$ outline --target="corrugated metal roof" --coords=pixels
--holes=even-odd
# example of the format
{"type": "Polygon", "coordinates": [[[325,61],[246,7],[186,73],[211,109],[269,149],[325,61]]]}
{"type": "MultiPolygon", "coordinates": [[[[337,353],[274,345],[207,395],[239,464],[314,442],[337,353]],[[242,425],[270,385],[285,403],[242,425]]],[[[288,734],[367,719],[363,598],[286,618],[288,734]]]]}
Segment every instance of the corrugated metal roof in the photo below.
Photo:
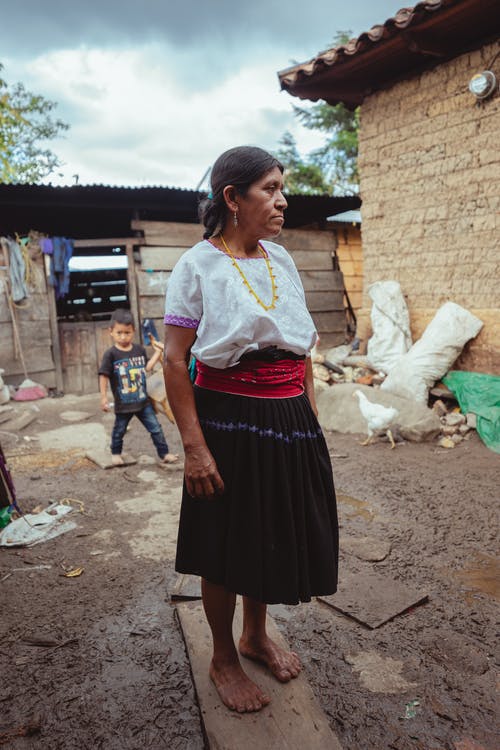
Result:
{"type": "Polygon", "coordinates": [[[331,222],[344,223],[361,223],[361,214],[360,210],[348,210],[332,216],[328,217],[327,221],[331,222]]]}
{"type": "Polygon", "coordinates": [[[300,98],[314,100],[323,99],[332,104],[342,102],[351,108],[358,106],[367,95],[415,72],[475,48],[484,41],[497,39],[500,28],[499,0],[426,0],[411,7],[403,8],[382,24],[378,24],[345,44],[319,53],[310,60],[278,72],[281,88],[300,98]]]}
{"type": "MultiPolygon", "coordinates": [[[[197,191],[176,188],[144,187],[132,188],[97,185],[62,187],[43,185],[0,185],[0,234],[27,233],[31,228],[53,235],[62,235],[74,238],[105,237],[123,237],[131,235],[131,219],[194,223],[198,223],[198,206],[200,195],[197,191]]],[[[293,228],[325,221],[329,215],[360,207],[361,201],[358,196],[335,197],[325,196],[291,195],[287,197],[286,228],[293,228]]]]}

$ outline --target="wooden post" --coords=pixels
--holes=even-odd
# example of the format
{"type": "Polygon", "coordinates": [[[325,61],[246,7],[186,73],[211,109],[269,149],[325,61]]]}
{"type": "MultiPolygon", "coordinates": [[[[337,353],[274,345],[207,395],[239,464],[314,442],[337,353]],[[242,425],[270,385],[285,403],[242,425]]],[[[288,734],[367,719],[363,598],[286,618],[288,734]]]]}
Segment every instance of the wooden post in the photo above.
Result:
{"type": "MultiPolygon", "coordinates": [[[[136,323],[136,329],[141,330],[141,318],[138,300],[136,276],[135,263],[133,255],[133,244],[130,242],[126,242],[126,251],[128,263],[127,273],[128,293],[130,305],[130,309],[136,323]]],[[[142,332],[140,332],[141,342],[142,340],[142,332]]]]}
{"type": "Polygon", "coordinates": [[[56,384],[56,388],[58,392],[63,392],[63,380],[62,365],[57,312],[54,288],[49,282],[50,272],[50,257],[44,254],[45,280],[47,291],[50,330],[51,332],[53,357],[55,366],[56,384]]]}

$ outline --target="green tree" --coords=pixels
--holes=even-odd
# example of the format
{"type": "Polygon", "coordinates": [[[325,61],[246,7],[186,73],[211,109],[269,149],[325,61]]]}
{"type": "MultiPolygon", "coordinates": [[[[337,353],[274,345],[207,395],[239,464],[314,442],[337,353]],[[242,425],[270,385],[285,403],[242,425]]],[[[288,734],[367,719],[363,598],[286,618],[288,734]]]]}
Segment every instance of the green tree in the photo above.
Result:
{"type": "MultiPolygon", "coordinates": [[[[359,107],[354,111],[349,111],[342,103],[332,106],[324,102],[319,102],[307,107],[293,106],[294,114],[305,127],[311,130],[319,131],[325,134],[325,142],[321,147],[311,152],[301,163],[316,167],[322,176],[324,182],[328,187],[328,193],[337,195],[358,193],[359,181],[357,166],[359,117],[359,107]]],[[[337,47],[347,43],[353,34],[349,31],[342,31],[337,33],[331,47],[337,47]]]]}
{"type": "Polygon", "coordinates": [[[357,193],[359,188],[359,179],[357,165],[359,117],[359,108],[352,112],[347,109],[342,103],[332,106],[320,101],[309,108],[294,107],[294,113],[306,128],[313,130],[318,130],[326,134],[325,144],[310,153],[309,162],[319,168],[325,180],[331,187],[331,191],[335,194],[357,193]]]}
{"type": "Polygon", "coordinates": [[[286,192],[293,194],[330,194],[331,188],[324,176],[321,166],[314,163],[304,161],[301,157],[298,151],[295,140],[291,133],[286,131],[279,142],[279,148],[276,153],[277,158],[282,162],[285,167],[285,180],[286,192]]]}
{"type": "MultiPolygon", "coordinates": [[[[59,119],[54,119],[51,114],[57,104],[40,96],[27,91],[23,84],[18,83],[10,87],[0,76],[0,183],[36,183],[55,171],[61,164],[58,158],[51,150],[43,147],[40,142],[51,140],[70,127],[59,119]]],[[[0,63],[0,72],[3,67],[0,63]]]]}

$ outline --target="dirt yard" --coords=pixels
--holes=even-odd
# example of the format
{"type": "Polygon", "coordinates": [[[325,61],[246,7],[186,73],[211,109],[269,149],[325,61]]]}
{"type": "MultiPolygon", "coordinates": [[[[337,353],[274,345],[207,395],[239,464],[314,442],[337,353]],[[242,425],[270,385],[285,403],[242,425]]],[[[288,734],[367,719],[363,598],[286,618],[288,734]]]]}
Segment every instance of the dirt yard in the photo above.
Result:
{"type": "MultiPolygon", "coordinates": [[[[200,750],[205,747],[199,712],[184,643],[169,594],[177,579],[173,564],[182,472],[157,467],[150,438],[136,419],[126,437],[125,450],[141,460],[134,465],[104,471],[84,457],[85,448],[106,444],[113,417],[98,412],[98,397],[66,397],[35,402],[37,419],[18,433],[9,433],[8,422],[0,425],[0,440],[7,455],[21,506],[25,512],[53,501],[74,500],[76,529],[33,547],[0,549],[1,624],[0,745],[15,750],[32,747],[53,750],[137,750],[141,749],[200,750]],[[81,421],[67,421],[67,412],[87,412],[81,421]],[[83,567],[81,575],[66,578],[65,573],[83,567]]],[[[303,659],[306,675],[344,750],[496,750],[499,730],[495,723],[494,619],[498,596],[498,567],[495,561],[500,473],[500,457],[489,451],[474,434],[453,450],[439,449],[435,443],[361,446],[353,435],[328,434],[338,494],[341,525],[341,580],[376,574],[384,579],[381,597],[399,583],[428,594],[428,600],[373,630],[318,600],[298,607],[271,607],[277,625],[303,659]],[[389,545],[374,563],[366,550],[389,545]]],[[[175,428],[162,418],[170,448],[180,450],[175,428]]]]}

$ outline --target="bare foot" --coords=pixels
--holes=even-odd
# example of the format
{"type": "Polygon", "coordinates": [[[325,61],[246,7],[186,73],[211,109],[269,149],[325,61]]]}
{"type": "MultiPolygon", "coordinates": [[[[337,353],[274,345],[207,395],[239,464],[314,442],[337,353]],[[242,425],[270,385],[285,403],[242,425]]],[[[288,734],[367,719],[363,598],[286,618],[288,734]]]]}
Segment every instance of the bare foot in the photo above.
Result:
{"type": "Polygon", "coordinates": [[[176,463],[179,459],[179,455],[175,454],[168,453],[161,459],[163,463],[169,464],[176,463]]]}
{"type": "Polygon", "coordinates": [[[253,641],[242,637],[239,643],[239,651],[245,657],[264,664],[279,681],[283,682],[287,682],[297,677],[303,667],[297,654],[292,651],[286,651],[279,646],[267,636],[261,641],[253,641]]]}
{"type": "Polygon", "coordinates": [[[255,683],[247,676],[238,662],[215,666],[213,659],[210,665],[209,674],[216,688],[223,703],[230,709],[242,713],[258,711],[270,703],[270,697],[263,693],[255,683]]]}
{"type": "Polygon", "coordinates": [[[124,461],[121,455],[119,454],[112,454],[111,460],[113,465],[116,466],[124,465],[124,461]]]}

